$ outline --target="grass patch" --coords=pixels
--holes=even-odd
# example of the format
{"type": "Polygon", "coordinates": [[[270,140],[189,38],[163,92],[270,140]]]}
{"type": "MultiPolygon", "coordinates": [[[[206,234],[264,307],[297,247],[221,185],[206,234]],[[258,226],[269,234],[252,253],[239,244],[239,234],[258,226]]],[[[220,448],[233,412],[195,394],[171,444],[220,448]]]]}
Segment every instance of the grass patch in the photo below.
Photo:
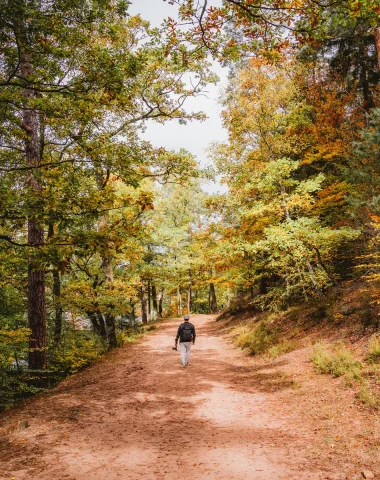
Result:
{"type": "Polygon", "coordinates": [[[235,333],[235,342],[237,346],[243,349],[248,349],[251,355],[255,355],[266,352],[270,348],[278,342],[278,337],[277,330],[274,326],[270,325],[264,320],[258,323],[253,323],[242,325],[236,328],[235,333]]]}
{"type": "Polygon", "coordinates": [[[119,347],[123,346],[127,344],[132,344],[136,342],[143,334],[143,330],[139,331],[141,330],[134,332],[119,332],[116,337],[117,337],[117,344],[119,347]]]}
{"type": "MultiPolygon", "coordinates": [[[[315,345],[312,353],[310,359],[319,373],[330,374],[336,377],[344,377],[347,386],[353,387],[355,385],[360,385],[360,388],[356,395],[359,400],[368,407],[376,409],[380,409],[380,397],[378,392],[371,387],[369,377],[376,376],[377,372],[377,365],[366,369],[366,365],[357,360],[341,341],[329,349],[322,342],[315,345]]],[[[374,336],[369,345],[369,353],[367,357],[378,360],[379,338],[374,336]]]]}
{"type": "Polygon", "coordinates": [[[319,373],[330,374],[336,377],[344,376],[349,383],[362,380],[362,366],[361,362],[354,358],[351,352],[341,343],[336,344],[330,351],[323,343],[317,343],[314,347],[310,359],[319,373]]]}
{"type": "Polygon", "coordinates": [[[360,401],[369,407],[376,409],[380,409],[380,400],[379,396],[376,392],[371,389],[368,383],[365,383],[361,388],[358,393],[357,396],[360,401]]]}
{"type": "Polygon", "coordinates": [[[297,348],[296,344],[293,342],[285,341],[280,343],[269,348],[267,354],[273,358],[275,358],[282,354],[284,354],[294,350],[297,348]]]}
{"type": "Polygon", "coordinates": [[[368,347],[367,360],[372,363],[375,363],[380,362],[380,335],[376,335],[375,333],[370,339],[368,347]]]}
{"type": "Polygon", "coordinates": [[[146,332],[156,330],[157,326],[155,325],[150,325],[145,327],[145,331],[148,331],[146,332]]]}

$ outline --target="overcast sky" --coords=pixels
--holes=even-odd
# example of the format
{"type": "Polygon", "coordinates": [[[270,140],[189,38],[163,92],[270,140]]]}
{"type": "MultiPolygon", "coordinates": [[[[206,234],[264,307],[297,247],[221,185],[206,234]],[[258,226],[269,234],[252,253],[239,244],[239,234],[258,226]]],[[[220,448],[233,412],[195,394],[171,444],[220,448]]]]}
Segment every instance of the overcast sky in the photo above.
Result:
{"type": "MultiPolygon", "coordinates": [[[[221,90],[226,83],[227,71],[215,63],[213,69],[220,78],[220,82],[215,86],[210,84],[207,88],[207,97],[203,96],[188,100],[184,107],[189,111],[203,111],[209,118],[203,122],[192,121],[185,125],[179,125],[177,121],[167,122],[164,126],[150,121],[144,137],[155,145],[177,150],[181,148],[185,148],[196,156],[199,163],[203,166],[208,163],[207,156],[205,151],[212,142],[225,140],[227,135],[221,124],[220,115],[221,110],[217,100],[221,90]]],[[[166,17],[176,18],[176,7],[170,5],[162,0],[132,0],[132,4],[129,10],[129,14],[139,14],[154,26],[159,26],[166,17]]],[[[219,185],[209,185],[205,190],[216,191],[226,191],[219,185]]],[[[212,5],[219,5],[221,0],[214,0],[208,3],[212,5]]]]}

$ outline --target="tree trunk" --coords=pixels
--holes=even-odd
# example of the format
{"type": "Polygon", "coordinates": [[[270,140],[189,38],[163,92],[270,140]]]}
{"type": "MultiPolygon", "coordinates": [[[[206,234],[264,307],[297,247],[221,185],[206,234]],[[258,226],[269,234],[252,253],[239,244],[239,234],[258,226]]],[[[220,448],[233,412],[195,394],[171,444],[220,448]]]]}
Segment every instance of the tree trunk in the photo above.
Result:
{"type": "MultiPolygon", "coordinates": [[[[115,318],[113,314],[108,313],[104,316],[104,320],[108,345],[110,348],[114,348],[117,346],[116,333],[115,322],[115,318]]],[[[112,259],[110,255],[104,253],[103,258],[103,265],[104,279],[106,284],[113,282],[113,274],[112,259]]],[[[110,305],[111,309],[114,305],[110,305]]]]}
{"type": "Polygon", "coordinates": [[[142,284],[140,288],[140,293],[141,309],[141,313],[142,321],[144,324],[148,323],[148,312],[147,303],[146,288],[144,284],[142,284]]]}
{"type": "Polygon", "coordinates": [[[227,308],[230,308],[231,304],[231,297],[232,299],[231,291],[230,287],[228,287],[227,292],[227,308]]]}
{"type": "Polygon", "coordinates": [[[104,316],[105,318],[106,335],[109,348],[113,348],[117,347],[116,329],[115,326],[115,319],[114,315],[110,314],[107,314],[104,316]]]}
{"type": "Polygon", "coordinates": [[[156,288],[154,284],[151,285],[152,303],[152,319],[155,320],[157,319],[158,308],[157,301],[157,292],[156,288]]]}
{"type": "Polygon", "coordinates": [[[107,340],[106,331],[104,320],[103,316],[99,313],[92,312],[88,311],[86,311],[86,313],[89,318],[90,319],[95,333],[102,337],[105,340],[107,340]]]}
{"type": "Polygon", "coordinates": [[[100,333],[103,339],[106,340],[107,340],[107,336],[106,327],[103,314],[99,312],[96,315],[99,323],[100,333]]]}
{"type": "Polygon", "coordinates": [[[150,321],[152,317],[151,300],[151,283],[149,279],[148,282],[147,288],[148,296],[148,320],[150,321]]]}
{"type": "Polygon", "coordinates": [[[380,27],[376,27],[374,32],[375,34],[375,42],[377,54],[377,62],[378,70],[380,70],[380,27]]]}
{"type": "MultiPolygon", "coordinates": [[[[61,336],[63,316],[63,312],[62,307],[60,303],[61,291],[61,285],[60,274],[57,269],[58,259],[58,253],[55,249],[51,257],[53,257],[52,264],[53,290],[53,296],[55,313],[54,324],[54,343],[57,344],[59,343],[61,336]]],[[[48,236],[49,242],[54,236],[54,224],[51,222],[49,222],[48,229],[48,236]]]]}
{"type": "Polygon", "coordinates": [[[211,313],[216,313],[218,308],[217,307],[217,300],[216,296],[215,287],[213,283],[210,283],[209,286],[210,296],[211,300],[210,305],[210,309],[211,313]]]}
{"type": "Polygon", "coordinates": [[[132,325],[134,329],[136,325],[135,321],[136,317],[135,312],[135,305],[131,297],[130,299],[131,313],[130,317],[131,315],[132,325]]]}
{"type": "Polygon", "coordinates": [[[260,277],[259,288],[259,294],[263,295],[267,294],[267,281],[265,277],[263,276],[260,277]]]}
{"type": "Polygon", "coordinates": [[[306,263],[308,268],[311,281],[315,289],[319,296],[323,295],[322,294],[322,292],[315,277],[314,270],[310,262],[307,259],[306,263]]]}
{"type": "MultiPolygon", "coordinates": [[[[44,225],[39,219],[43,205],[41,204],[42,192],[41,170],[38,168],[41,164],[40,123],[39,112],[30,105],[30,100],[33,100],[36,94],[33,90],[24,87],[23,92],[26,107],[22,113],[22,126],[26,133],[25,142],[26,166],[35,167],[27,172],[27,183],[30,199],[33,206],[33,212],[28,212],[28,244],[34,246],[44,246],[44,225]]],[[[29,344],[29,369],[43,369],[46,365],[46,316],[45,293],[45,271],[37,248],[31,246],[28,257],[28,323],[31,333],[29,344]]],[[[27,53],[22,55],[21,76],[27,78],[31,76],[33,68],[27,53]]]]}
{"type": "Polygon", "coordinates": [[[53,268],[53,291],[55,311],[54,335],[54,341],[57,345],[61,338],[62,327],[63,313],[62,307],[60,302],[61,292],[61,284],[59,271],[53,268]]]}
{"type": "Polygon", "coordinates": [[[159,293],[158,300],[158,314],[160,318],[162,318],[163,312],[163,294],[164,290],[162,288],[159,293]]]}
{"type": "Polygon", "coordinates": [[[187,306],[187,311],[189,315],[191,311],[191,282],[189,281],[188,285],[187,306]]]}
{"type": "Polygon", "coordinates": [[[182,316],[182,300],[181,295],[180,288],[178,285],[177,290],[177,313],[178,317],[182,316]]]}
{"type": "MultiPolygon", "coordinates": [[[[115,348],[117,345],[116,333],[115,322],[115,318],[113,314],[109,313],[104,315],[104,321],[107,341],[110,348],[115,348]]],[[[102,264],[105,284],[113,283],[113,272],[112,257],[106,247],[102,255],[102,264]]],[[[107,227],[108,221],[108,214],[104,214],[99,220],[98,225],[98,232],[107,227]]],[[[110,307],[111,309],[115,306],[111,304],[110,307]]]]}

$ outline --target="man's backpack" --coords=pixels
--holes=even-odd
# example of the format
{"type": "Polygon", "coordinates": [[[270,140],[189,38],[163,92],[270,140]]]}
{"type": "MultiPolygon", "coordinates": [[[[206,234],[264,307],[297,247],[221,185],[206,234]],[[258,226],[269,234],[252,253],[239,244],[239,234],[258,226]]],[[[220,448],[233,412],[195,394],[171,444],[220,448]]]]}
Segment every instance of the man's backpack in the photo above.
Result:
{"type": "Polygon", "coordinates": [[[191,342],[192,340],[192,331],[193,327],[192,324],[186,323],[185,322],[182,326],[181,337],[181,341],[184,342],[191,342]]]}

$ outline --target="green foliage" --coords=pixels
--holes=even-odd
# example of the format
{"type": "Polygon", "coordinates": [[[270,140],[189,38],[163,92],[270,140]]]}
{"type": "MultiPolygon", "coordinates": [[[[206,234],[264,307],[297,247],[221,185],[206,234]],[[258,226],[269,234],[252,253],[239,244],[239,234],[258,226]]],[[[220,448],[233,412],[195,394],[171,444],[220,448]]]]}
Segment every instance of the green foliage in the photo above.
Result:
{"type": "Polygon", "coordinates": [[[277,329],[264,320],[259,322],[253,322],[242,325],[234,331],[234,340],[237,346],[243,349],[247,349],[251,355],[257,355],[265,352],[278,342],[278,338],[277,329]]]}
{"type": "Polygon", "coordinates": [[[348,382],[357,381],[362,381],[362,365],[342,343],[338,343],[331,349],[327,348],[323,343],[317,343],[314,347],[310,357],[310,360],[314,365],[317,371],[324,374],[330,374],[336,377],[344,376],[348,382]]]}
{"type": "Polygon", "coordinates": [[[29,328],[10,329],[9,327],[5,327],[0,329],[0,357],[2,364],[17,362],[17,357],[23,358],[22,353],[24,352],[29,340],[30,332],[29,328]]]}
{"type": "Polygon", "coordinates": [[[297,346],[295,342],[287,341],[282,341],[282,342],[269,348],[268,351],[268,355],[274,358],[278,357],[278,356],[289,352],[294,350],[298,347],[297,346]]]}
{"type": "Polygon", "coordinates": [[[373,334],[369,341],[367,357],[370,362],[376,363],[380,362],[380,335],[378,334],[373,334]]]}
{"type": "Polygon", "coordinates": [[[58,374],[64,376],[78,372],[98,359],[105,353],[106,347],[103,341],[97,336],[85,331],[72,331],[66,333],[54,351],[52,357],[49,368],[58,374]]]}
{"type": "Polygon", "coordinates": [[[13,407],[19,402],[31,396],[44,391],[44,388],[37,387],[29,382],[34,379],[33,375],[29,375],[24,372],[17,371],[17,370],[6,365],[0,363],[0,411],[13,407]]]}
{"type": "MultiPolygon", "coordinates": [[[[347,385],[351,387],[360,384],[360,388],[357,392],[357,398],[368,407],[376,409],[380,409],[380,398],[377,386],[378,366],[372,366],[369,367],[356,359],[343,343],[340,342],[329,348],[324,343],[317,343],[314,348],[311,354],[310,359],[319,373],[332,375],[335,377],[343,377],[347,385]],[[374,377],[375,382],[371,381],[374,377]]],[[[380,357],[380,344],[377,336],[373,336],[370,342],[367,358],[370,362],[376,362],[380,357]]]]}
{"type": "Polygon", "coordinates": [[[358,399],[363,403],[369,407],[375,409],[380,409],[380,397],[378,393],[372,389],[368,382],[365,382],[361,387],[357,395],[358,399]]]}
{"type": "Polygon", "coordinates": [[[145,325],[137,324],[133,326],[124,327],[118,331],[117,336],[116,334],[117,340],[117,344],[120,348],[125,345],[134,343],[140,338],[141,338],[145,331],[151,331],[156,329],[156,325],[152,324],[145,325]]]}
{"type": "Polygon", "coordinates": [[[26,328],[14,329],[7,327],[0,330],[0,411],[11,407],[21,400],[41,391],[41,388],[33,385],[33,374],[26,371],[25,367],[26,359],[26,355],[30,330],[26,328]]]}

